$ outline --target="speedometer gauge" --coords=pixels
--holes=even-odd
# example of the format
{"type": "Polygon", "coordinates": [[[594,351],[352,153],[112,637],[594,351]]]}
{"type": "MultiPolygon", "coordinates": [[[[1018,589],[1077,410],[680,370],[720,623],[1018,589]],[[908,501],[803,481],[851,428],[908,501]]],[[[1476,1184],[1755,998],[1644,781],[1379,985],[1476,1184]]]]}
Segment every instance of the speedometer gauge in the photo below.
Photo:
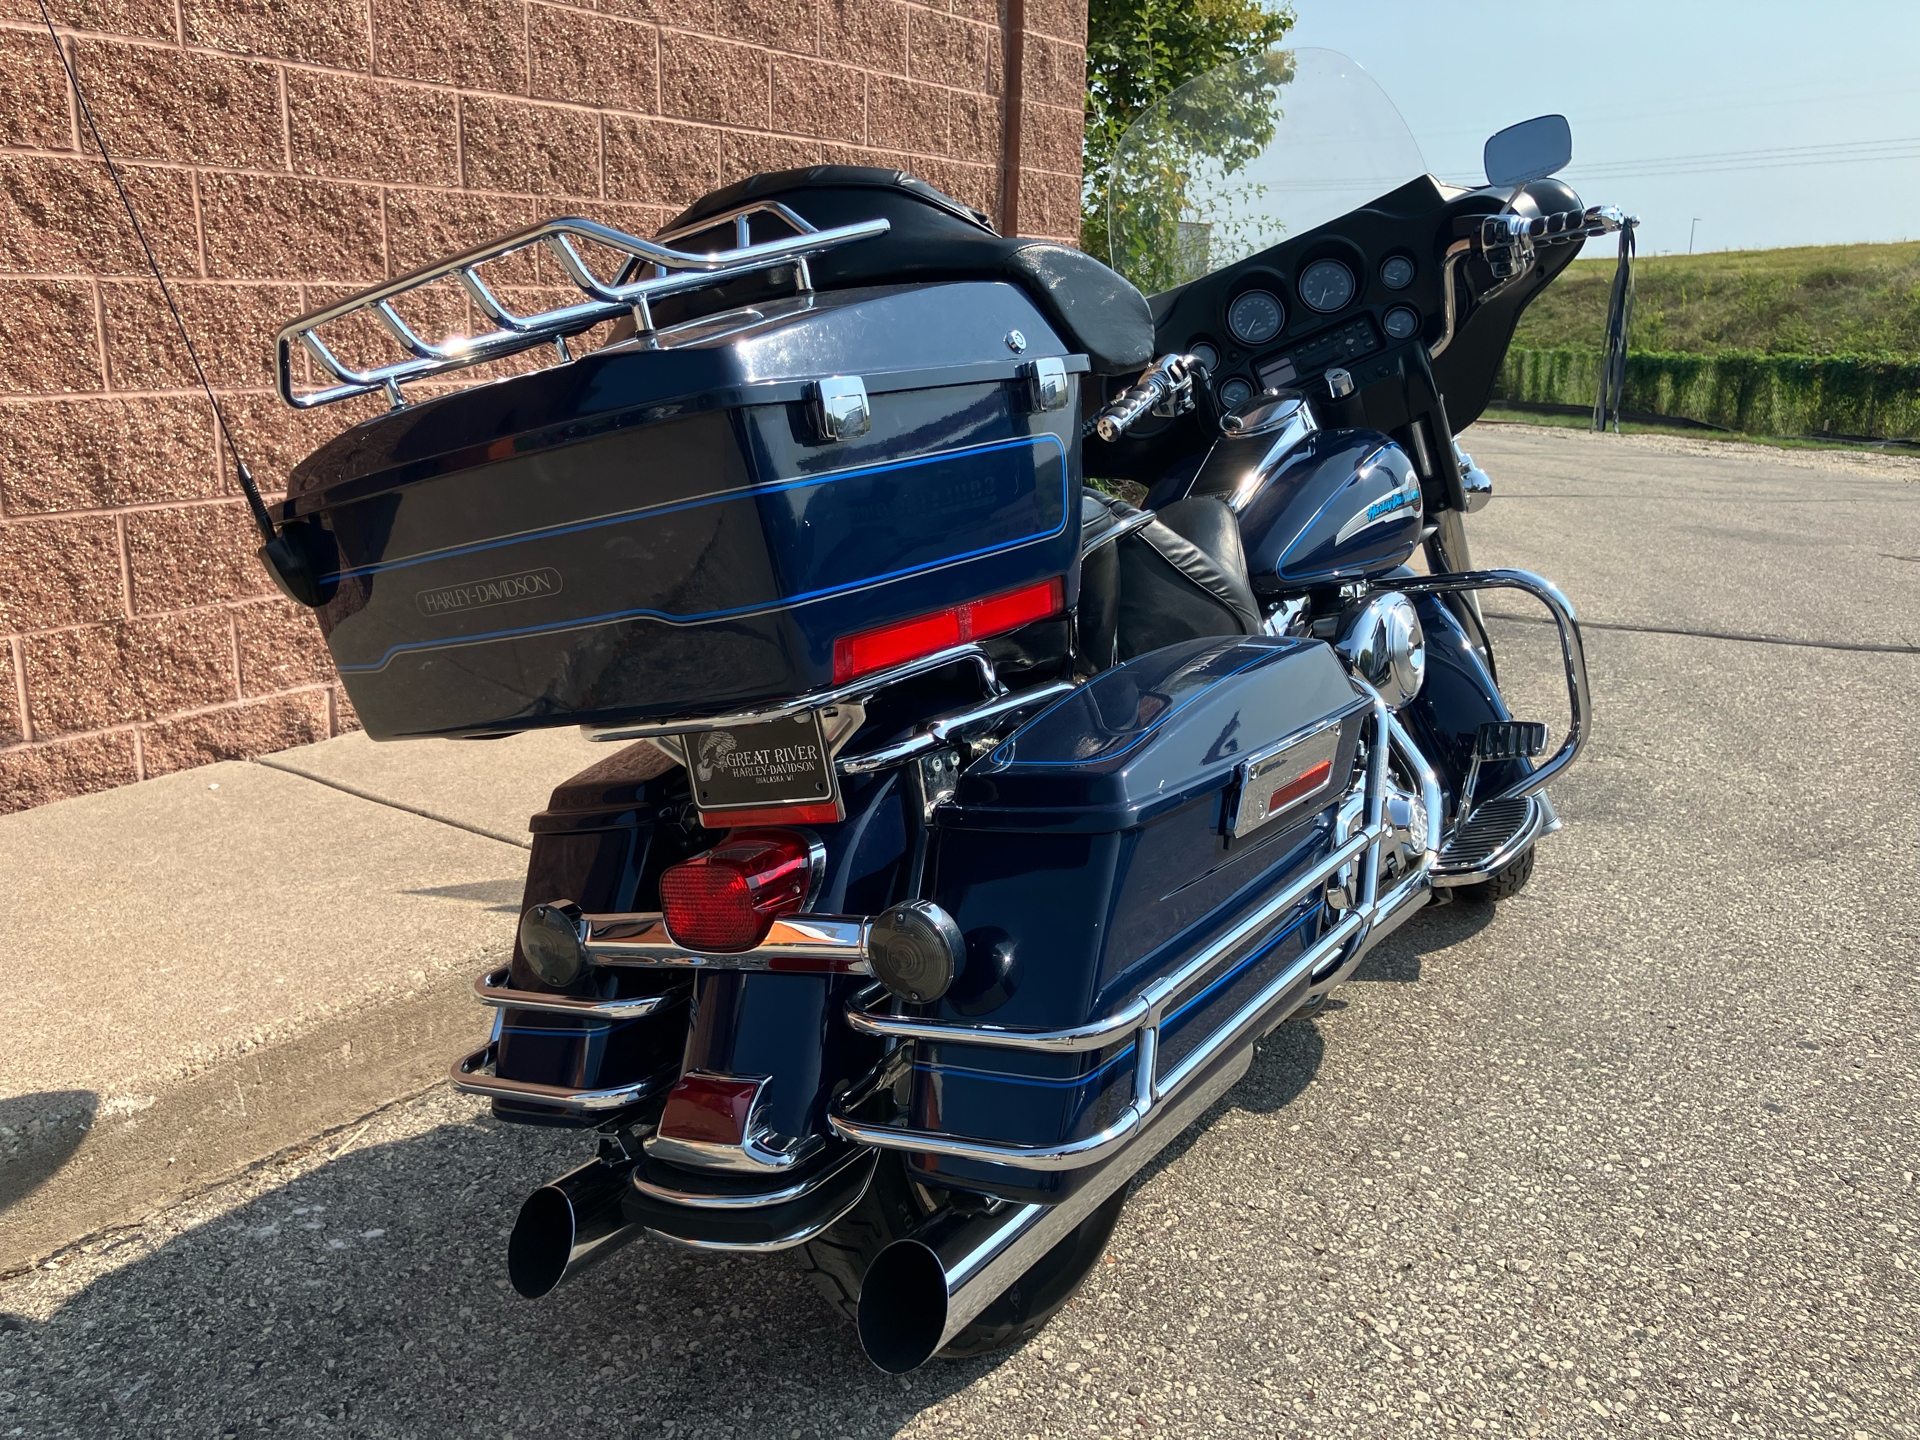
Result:
{"type": "Polygon", "coordinates": [[[1228,326],[1235,338],[1248,345],[1261,345],[1273,339],[1279,332],[1285,321],[1284,308],[1276,297],[1265,291],[1255,290],[1244,293],[1233,302],[1228,311],[1228,326]]]}
{"type": "Polygon", "coordinates": [[[1321,260],[1308,267],[1300,278],[1298,286],[1300,297],[1309,307],[1324,314],[1341,309],[1353,299],[1356,288],[1353,272],[1344,264],[1331,260],[1321,260]]]}

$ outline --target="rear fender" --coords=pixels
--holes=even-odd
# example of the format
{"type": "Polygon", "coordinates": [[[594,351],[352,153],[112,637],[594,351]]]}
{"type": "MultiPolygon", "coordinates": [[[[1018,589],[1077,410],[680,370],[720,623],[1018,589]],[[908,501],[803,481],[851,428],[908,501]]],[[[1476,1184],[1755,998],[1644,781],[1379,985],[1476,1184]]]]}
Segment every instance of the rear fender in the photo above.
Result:
{"type": "MultiPolygon", "coordinates": [[[[705,972],[692,980],[688,1002],[633,1021],[588,1021],[509,1008],[500,1011],[497,1072],[503,1078],[578,1089],[603,1089],[657,1076],[669,1081],[687,1069],[774,1077],[766,1092],[767,1122],[785,1136],[825,1133],[824,1110],[831,1088],[868,1070],[878,1057],[877,1043],[854,1036],[837,1019],[861,979],[705,972]]],[[[663,870],[709,847],[724,833],[687,823],[689,798],[684,769],[644,741],[566,781],[531,823],[534,842],[521,909],[568,898],[590,914],[657,910],[663,870]]],[[[905,879],[908,839],[900,776],[848,777],[842,787],[848,818],[838,825],[811,827],[827,848],[828,861],[813,907],[823,913],[876,913],[894,900],[905,879]]],[[[565,992],[609,998],[689,989],[685,971],[622,968],[592,971],[565,992]]],[[[495,1115],[514,1122],[581,1127],[606,1118],[566,1116],[538,1104],[495,1100],[495,1115]]],[[[515,940],[510,980],[513,989],[554,992],[529,965],[515,940]]]]}

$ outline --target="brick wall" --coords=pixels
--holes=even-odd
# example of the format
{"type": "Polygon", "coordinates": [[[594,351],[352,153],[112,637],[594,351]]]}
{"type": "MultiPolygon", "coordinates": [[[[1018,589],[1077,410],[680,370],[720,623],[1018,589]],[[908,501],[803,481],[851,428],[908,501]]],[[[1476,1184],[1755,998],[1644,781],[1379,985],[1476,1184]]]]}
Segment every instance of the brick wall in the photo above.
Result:
{"type": "MultiPolygon", "coordinates": [[[[753,172],[821,162],[897,165],[1002,218],[1010,198],[1019,231],[1071,241],[1077,233],[1086,0],[1016,0],[1017,38],[1007,29],[1006,0],[688,0],[602,0],[594,7],[507,0],[50,0],[54,18],[248,462],[271,492],[303,454],[356,417],[346,405],[296,415],[270,389],[270,336],[284,321],[352,290],[553,213],[581,213],[646,235],[698,194],[753,172]],[[1008,54],[1020,55],[1016,184],[1005,183],[1008,54]]],[[[34,0],[0,0],[0,366],[0,811],[324,738],[355,726],[311,618],[272,594],[251,555],[257,540],[216,446],[213,421],[77,111],[34,0]]]]}

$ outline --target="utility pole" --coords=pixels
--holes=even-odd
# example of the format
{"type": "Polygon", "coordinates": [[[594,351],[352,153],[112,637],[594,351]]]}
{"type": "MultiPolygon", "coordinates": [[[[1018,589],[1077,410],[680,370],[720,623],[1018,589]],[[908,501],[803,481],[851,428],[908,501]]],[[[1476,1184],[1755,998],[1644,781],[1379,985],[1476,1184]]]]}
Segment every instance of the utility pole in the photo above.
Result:
{"type": "Polygon", "coordinates": [[[1688,255],[1694,254],[1694,234],[1698,224],[1703,217],[1692,217],[1689,234],[1689,244],[1688,255]]]}

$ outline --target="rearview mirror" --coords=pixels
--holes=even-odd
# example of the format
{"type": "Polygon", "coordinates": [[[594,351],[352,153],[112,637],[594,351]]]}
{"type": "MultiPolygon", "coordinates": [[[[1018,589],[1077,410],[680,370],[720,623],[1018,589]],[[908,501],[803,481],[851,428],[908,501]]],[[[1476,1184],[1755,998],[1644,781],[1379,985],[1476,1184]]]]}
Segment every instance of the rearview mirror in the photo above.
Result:
{"type": "Polygon", "coordinates": [[[1551,175],[1566,165],[1571,159],[1571,132],[1569,123],[1564,115],[1552,114],[1528,120],[1504,129],[1487,140],[1484,149],[1484,164],[1489,186],[1496,187],[1518,186],[1551,175]]]}

